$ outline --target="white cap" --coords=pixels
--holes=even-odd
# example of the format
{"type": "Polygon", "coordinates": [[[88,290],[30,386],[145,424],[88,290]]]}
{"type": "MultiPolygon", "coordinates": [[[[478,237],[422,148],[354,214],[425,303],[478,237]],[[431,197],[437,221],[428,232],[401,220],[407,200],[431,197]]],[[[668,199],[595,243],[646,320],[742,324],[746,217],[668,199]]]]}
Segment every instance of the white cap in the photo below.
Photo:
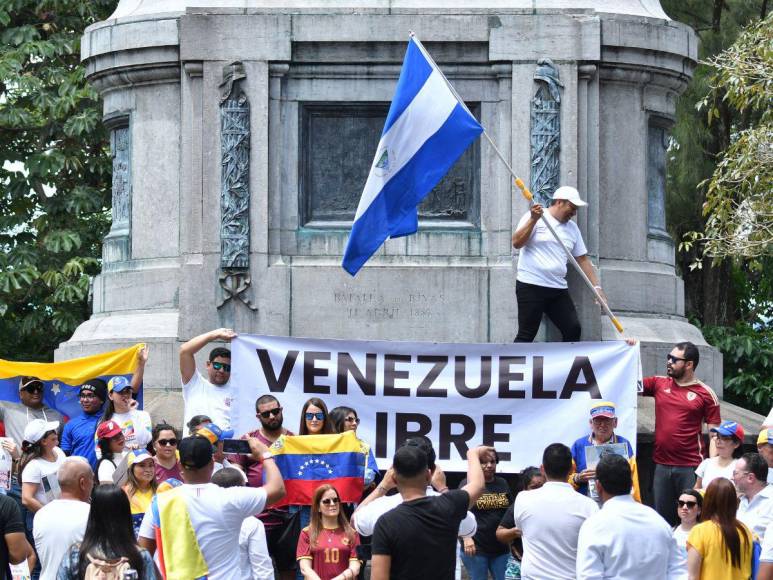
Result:
{"type": "Polygon", "coordinates": [[[24,431],[24,440],[32,443],[36,443],[41,440],[46,433],[50,431],[57,431],[60,422],[56,421],[49,422],[42,419],[34,419],[27,425],[24,431]]]}
{"type": "Polygon", "coordinates": [[[586,206],[588,204],[581,199],[578,191],[574,187],[568,186],[562,186],[556,190],[552,197],[553,200],[566,200],[578,207],[586,206]]]}

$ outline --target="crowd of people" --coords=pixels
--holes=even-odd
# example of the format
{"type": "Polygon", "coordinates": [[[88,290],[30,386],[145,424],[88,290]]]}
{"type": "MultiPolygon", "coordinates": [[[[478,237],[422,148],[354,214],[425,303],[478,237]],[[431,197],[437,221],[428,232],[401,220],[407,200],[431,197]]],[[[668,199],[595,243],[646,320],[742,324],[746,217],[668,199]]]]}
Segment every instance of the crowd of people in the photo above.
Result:
{"type": "Polygon", "coordinates": [[[700,356],[692,343],[678,343],[667,357],[666,376],[644,378],[642,395],[655,397],[654,509],[643,505],[636,458],[632,444],[617,433],[616,405],[611,401],[596,402],[588,408],[588,430],[575,440],[551,444],[520,473],[514,489],[497,471],[499,456],[493,447],[469,449],[467,477],[451,490],[428,437],[410,437],[396,451],[390,469],[380,474],[369,445],[362,443],[363,494],[359,501],[342,501],[341,491],[329,483],[315,488],[308,505],[275,506],[285,496],[285,485],[271,449],[282,437],[356,432],[361,421],[355,409],[341,406],[330,410],[320,397],[305,401],[296,433],[284,426],[284,410],[277,396],[265,393],[254,402],[259,429],[236,435],[231,428],[230,350],[220,346],[210,351],[203,374],[196,367],[194,355],[211,342],[228,341],[236,335],[226,328],[194,337],[179,350],[186,433],[165,421],[155,423],[135,402],[149,352],[139,351],[137,371],[130,381],[120,375],[106,382],[95,378],[80,386],[81,415],[68,420],[42,402],[43,382],[31,376],[20,379],[18,403],[0,402],[0,415],[6,432],[1,445],[16,461],[11,487],[0,499],[0,522],[4,529],[0,550],[0,571],[10,579],[9,565],[26,562],[34,579],[82,579],[99,572],[106,577],[166,578],[351,580],[356,579],[458,579],[463,568],[472,580],[639,578],[646,569],[646,578],[747,579],[751,572],[754,542],[760,544],[760,578],[773,579],[773,416],[768,418],[757,440],[757,452],[743,452],[744,428],[734,421],[721,421],[717,397],[695,375],[700,356]],[[246,441],[247,451],[227,454],[223,442],[237,437],[246,441]],[[701,429],[708,426],[710,449],[705,448],[701,429]]]}

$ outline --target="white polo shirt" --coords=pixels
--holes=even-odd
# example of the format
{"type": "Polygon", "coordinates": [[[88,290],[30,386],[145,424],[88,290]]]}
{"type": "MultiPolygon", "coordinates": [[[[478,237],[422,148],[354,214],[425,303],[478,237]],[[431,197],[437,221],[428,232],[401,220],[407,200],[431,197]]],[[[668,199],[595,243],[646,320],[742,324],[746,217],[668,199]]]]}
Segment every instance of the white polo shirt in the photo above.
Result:
{"type": "MultiPolygon", "coordinates": [[[[531,235],[526,243],[519,251],[517,270],[517,280],[521,282],[551,288],[566,289],[567,259],[566,254],[548,229],[544,222],[540,219],[533,228],[531,235]]],[[[563,244],[575,258],[588,254],[578,226],[571,220],[563,224],[555,219],[547,210],[543,214],[550,223],[563,244]]],[[[516,229],[523,227],[530,218],[530,212],[521,218],[516,229]]]]}
{"type": "Polygon", "coordinates": [[[739,505],[737,513],[737,518],[753,531],[760,539],[764,537],[767,528],[773,521],[773,485],[766,485],[761,491],[757,493],[750,502],[746,496],[742,496],[739,505]]]}
{"type": "Polygon", "coordinates": [[[587,519],[580,529],[577,550],[576,576],[578,580],[602,578],[613,578],[617,580],[639,580],[645,576],[648,580],[662,580],[685,577],[680,551],[671,529],[663,518],[651,508],[638,503],[629,495],[613,497],[606,501],[600,511],[587,519]]]}
{"type": "Polygon", "coordinates": [[[520,492],[516,498],[513,510],[514,522],[517,528],[521,529],[524,552],[521,567],[522,580],[574,580],[577,555],[577,542],[580,529],[587,518],[599,511],[595,501],[586,496],[575,491],[569,483],[548,481],[540,489],[520,492]]]}
{"type": "MultiPolygon", "coordinates": [[[[363,536],[373,536],[376,523],[379,517],[399,505],[403,500],[402,496],[398,493],[390,496],[385,496],[377,499],[364,506],[356,511],[352,518],[354,527],[359,534],[363,536]]],[[[477,523],[474,514],[468,511],[466,516],[459,525],[459,536],[465,538],[474,536],[477,530],[477,523]]],[[[426,492],[427,496],[441,495],[428,485],[426,492]]]]}

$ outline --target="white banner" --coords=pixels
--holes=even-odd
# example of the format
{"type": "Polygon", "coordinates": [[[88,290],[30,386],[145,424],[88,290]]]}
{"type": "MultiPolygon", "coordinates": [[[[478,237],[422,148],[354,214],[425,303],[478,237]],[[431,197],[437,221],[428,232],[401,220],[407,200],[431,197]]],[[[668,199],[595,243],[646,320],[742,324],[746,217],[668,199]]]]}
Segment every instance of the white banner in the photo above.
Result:
{"type": "Polygon", "coordinates": [[[232,341],[232,382],[236,390],[231,422],[239,436],[260,426],[255,413],[255,399],[264,394],[274,394],[283,408],[284,426],[297,434],[304,402],[312,397],[320,397],[330,410],[342,404],[355,409],[361,421],[357,435],[372,446],[380,468],[388,468],[397,445],[413,434],[425,434],[433,441],[439,464],[447,471],[466,471],[466,449],[481,444],[495,445],[500,457],[499,473],[515,472],[531,465],[539,466],[545,446],[558,441],[570,446],[576,439],[589,433],[589,408],[598,401],[612,401],[617,405],[618,425],[616,432],[636,445],[637,384],[641,381],[639,347],[621,342],[536,343],[528,344],[473,344],[334,340],[242,335],[232,341]]]}

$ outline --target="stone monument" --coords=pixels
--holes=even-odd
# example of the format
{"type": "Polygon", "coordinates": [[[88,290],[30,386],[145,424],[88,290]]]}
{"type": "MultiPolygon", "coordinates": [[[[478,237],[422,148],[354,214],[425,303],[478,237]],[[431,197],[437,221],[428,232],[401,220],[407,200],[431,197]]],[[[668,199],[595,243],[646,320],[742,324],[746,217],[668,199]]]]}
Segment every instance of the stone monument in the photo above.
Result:
{"type": "MultiPolygon", "coordinates": [[[[102,273],[93,282],[93,314],[56,353],[59,360],[145,340],[152,348],[146,376],[148,396],[179,401],[178,345],[196,334],[224,325],[246,333],[342,338],[486,342],[511,342],[516,333],[517,309],[514,291],[516,254],[510,245],[513,228],[528,206],[486,141],[477,141],[421,206],[418,234],[388,242],[354,279],[339,266],[347,235],[395,87],[410,30],[416,33],[514,167],[539,195],[548,195],[557,184],[575,185],[589,204],[577,218],[606,292],[628,335],[642,339],[644,373],[664,372],[665,354],[677,340],[691,340],[702,347],[699,375],[721,392],[722,358],[684,318],[683,285],[674,268],[674,243],[665,231],[665,154],[676,101],[696,65],[697,37],[689,27],[670,20],[656,0],[217,0],[121,0],[111,19],[89,27],[82,39],[82,57],[90,81],[101,93],[114,156],[112,229],[105,240],[102,273]]],[[[577,279],[569,279],[586,340],[615,339],[617,334],[577,279]]]]}

